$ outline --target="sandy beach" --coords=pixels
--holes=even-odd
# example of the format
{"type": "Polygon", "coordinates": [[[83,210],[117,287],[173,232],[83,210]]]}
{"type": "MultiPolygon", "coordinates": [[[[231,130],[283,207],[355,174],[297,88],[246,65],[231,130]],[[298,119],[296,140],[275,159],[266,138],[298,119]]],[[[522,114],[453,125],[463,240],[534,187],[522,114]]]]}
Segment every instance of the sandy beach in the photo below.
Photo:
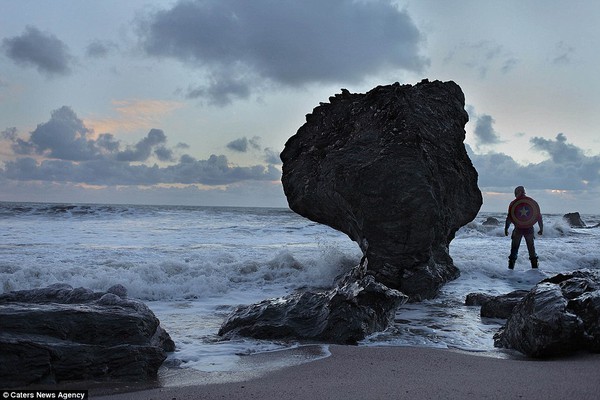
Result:
{"type": "MultiPolygon", "coordinates": [[[[546,360],[534,360],[522,358],[498,358],[443,349],[403,347],[358,347],[329,345],[330,356],[312,361],[277,369],[231,377],[200,373],[195,376],[184,370],[167,377],[162,387],[112,394],[107,388],[90,390],[90,398],[110,400],[131,399],[149,400],[198,399],[346,399],[529,399],[598,399],[600,395],[600,354],[582,354],[565,358],[546,360]]],[[[260,356],[252,361],[256,363],[258,371],[262,362],[273,362],[273,357],[260,356]]]]}

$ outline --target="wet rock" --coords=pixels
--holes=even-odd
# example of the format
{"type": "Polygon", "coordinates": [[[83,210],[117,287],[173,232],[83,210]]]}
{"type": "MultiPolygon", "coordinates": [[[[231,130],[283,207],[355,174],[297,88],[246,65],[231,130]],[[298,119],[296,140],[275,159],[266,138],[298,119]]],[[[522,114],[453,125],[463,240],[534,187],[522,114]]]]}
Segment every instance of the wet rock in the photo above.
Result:
{"type": "Polygon", "coordinates": [[[579,350],[600,351],[600,271],[580,270],[567,274],[561,274],[543,281],[536,285],[514,309],[506,324],[494,337],[495,346],[514,349],[533,357],[543,357],[560,355],[579,350]]]}
{"type": "Polygon", "coordinates": [[[469,293],[466,297],[465,301],[465,305],[468,306],[480,306],[486,302],[489,301],[494,298],[494,296],[489,294],[481,293],[469,293]]]}
{"type": "Polygon", "coordinates": [[[262,339],[302,339],[323,341],[344,344],[355,344],[372,333],[386,329],[394,317],[396,308],[407,301],[408,297],[375,281],[374,277],[364,274],[365,264],[356,268],[338,283],[336,287],[328,291],[295,293],[282,298],[265,300],[256,304],[238,307],[224,322],[218,334],[227,339],[239,335],[262,339]]]}
{"type": "Polygon", "coordinates": [[[581,218],[581,217],[578,211],[573,213],[568,213],[563,216],[564,219],[568,222],[571,227],[578,228],[584,228],[587,226],[586,225],[581,218]]]}
{"type": "Polygon", "coordinates": [[[488,217],[482,224],[482,225],[487,226],[497,226],[500,224],[499,220],[493,217],[488,217]]]}
{"type": "Polygon", "coordinates": [[[468,157],[463,143],[468,116],[464,109],[464,94],[455,82],[425,81],[413,86],[396,84],[377,87],[364,94],[353,94],[345,90],[314,109],[306,118],[306,122],[287,142],[281,156],[283,163],[282,183],[290,208],[297,213],[314,221],[328,225],[345,233],[358,244],[369,262],[369,273],[386,286],[399,290],[416,300],[434,297],[444,283],[460,276],[449,254],[448,247],[458,229],[474,219],[482,203],[482,196],[477,184],[477,173],[468,157]]]}
{"type": "Polygon", "coordinates": [[[143,380],[155,378],[159,367],[166,357],[166,352],[174,351],[174,343],[150,309],[144,303],[126,298],[126,289],[120,285],[112,287],[106,292],[96,292],[83,288],[74,289],[68,285],[56,284],[46,288],[11,292],[0,295],[0,387],[22,386],[34,383],[55,383],[66,381],[90,379],[143,380]]]}
{"type": "Polygon", "coordinates": [[[468,294],[464,305],[473,306],[481,306],[481,310],[480,313],[481,317],[507,319],[511,314],[515,306],[522,301],[529,291],[523,290],[517,290],[503,295],[495,296],[479,293],[468,294]]]}

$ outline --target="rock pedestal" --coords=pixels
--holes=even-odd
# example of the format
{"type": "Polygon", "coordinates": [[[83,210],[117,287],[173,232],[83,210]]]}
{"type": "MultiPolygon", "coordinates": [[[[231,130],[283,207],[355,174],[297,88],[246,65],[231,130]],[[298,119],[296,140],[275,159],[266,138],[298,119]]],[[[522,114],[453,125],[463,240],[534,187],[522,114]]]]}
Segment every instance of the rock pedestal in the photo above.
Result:
{"type": "Polygon", "coordinates": [[[463,143],[468,116],[464,108],[464,94],[455,82],[423,81],[413,86],[396,84],[377,87],[364,94],[352,94],[346,90],[318,106],[306,118],[306,122],[287,142],[281,156],[283,163],[282,183],[290,208],[297,213],[314,221],[328,225],[345,233],[360,246],[369,263],[369,273],[386,286],[402,291],[414,300],[434,297],[444,283],[460,275],[448,252],[448,245],[459,228],[474,219],[483,201],[477,182],[477,173],[468,157],[463,143]]]}
{"type": "Polygon", "coordinates": [[[302,216],[344,232],[359,245],[364,255],[360,265],[328,291],[300,293],[236,309],[226,320],[219,333],[226,337],[237,334],[259,338],[295,338],[354,344],[369,334],[386,329],[398,306],[409,299],[416,300],[434,297],[443,283],[460,276],[448,252],[448,245],[459,228],[474,219],[482,203],[482,197],[477,185],[477,175],[463,144],[468,116],[464,109],[464,94],[455,82],[424,81],[414,86],[396,84],[378,87],[365,94],[352,94],[346,90],[318,106],[306,118],[306,122],[287,142],[281,156],[283,163],[282,183],[290,208],[302,216]]]}

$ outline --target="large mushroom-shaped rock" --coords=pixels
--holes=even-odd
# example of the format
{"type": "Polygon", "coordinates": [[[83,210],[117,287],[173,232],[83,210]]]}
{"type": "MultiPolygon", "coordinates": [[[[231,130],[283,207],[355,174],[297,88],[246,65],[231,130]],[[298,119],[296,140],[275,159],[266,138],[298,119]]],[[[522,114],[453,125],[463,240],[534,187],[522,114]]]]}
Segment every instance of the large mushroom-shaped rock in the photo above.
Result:
{"type": "Polygon", "coordinates": [[[155,378],[159,368],[166,357],[166,352],[174,351],[174,344],[167,332],[161,327],[158,319],[144,303],[127,298],[125,288],[117,284],[106,292],[96,292],[83,288],[74,288],[64,284],[56,284],[46,288],[11,292],[0,295],[0,387],[22,386],[34,383],[57,383],[63,381],[94,379],[134,380],[138,381],[155,378]]]}
{"type": "Polygon", "coordinates": [[[546,279],[535,286],[514,308],[505,325],[494,337],[494,346],[514,349],[533,357],[543,357],[560,355],[574,351],[583,350],[600,352],[600,272],[592,270],[579,270],[546,279]]]}
{"type": "Polygon", "coordinates": [[[483,201],[477,182],[477,175],[463,144],[468,116],[464,108],[464,96],[457,83],[425,80],[413,86],[396,84],[377,87],[364,94],[351,94],[346,90],[317,107],[306,117],[307,121],[287,142],[281,156],[283,163],[282,183],[290,208],[297,213],[314,221],[328,225],[345,233],[358,244],[368,260],[369,271],[379,282],[407,294],[414,300],[434,297],[442,284],[459,276],[447,249],[458,229],[475,218],[483,201]]]}

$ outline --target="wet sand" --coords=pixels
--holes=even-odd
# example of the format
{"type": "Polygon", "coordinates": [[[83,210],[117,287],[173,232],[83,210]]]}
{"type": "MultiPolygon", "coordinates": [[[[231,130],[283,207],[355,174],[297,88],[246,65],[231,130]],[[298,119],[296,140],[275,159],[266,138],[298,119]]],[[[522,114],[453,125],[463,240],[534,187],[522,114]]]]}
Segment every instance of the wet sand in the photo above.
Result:
{"type": "Polygon", "coordinates": [[[118,400],[125,399],[137,400],[210,399],[259,399],[263,400],[300,399],[494,399],[600,399],[600,354],[585,354],[550,360],[534,360],[521,357],[502,358],[443,349],[400,347],[361,347],[332,345],[325,348],[318,346],[288,353],[248,356],[248,367],[237,373],[198,372],[184,369],[162,371],[159,381],[152,385],[115,386],[109,385],[90,389],[90,399],[118,400]],[[321,354],[324,350],[330,354],[321,354]]]}

